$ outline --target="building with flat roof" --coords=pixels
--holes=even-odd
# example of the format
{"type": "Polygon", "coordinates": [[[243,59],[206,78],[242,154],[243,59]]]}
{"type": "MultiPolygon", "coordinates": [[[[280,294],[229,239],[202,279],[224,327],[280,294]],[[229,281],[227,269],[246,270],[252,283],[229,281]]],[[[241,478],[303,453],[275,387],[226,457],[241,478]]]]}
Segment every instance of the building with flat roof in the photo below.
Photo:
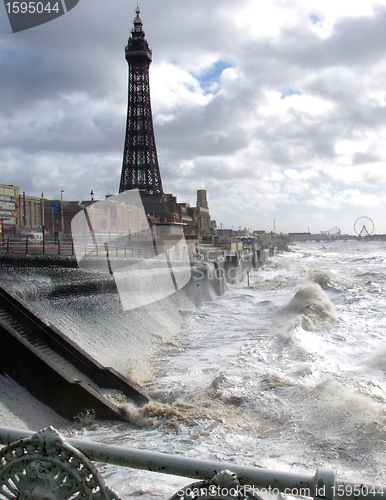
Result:
{"type": "Polygon", "coordinates": [[[18,223],[18,212],[19,188],[15,186],[11,185],[0,184],[0,221],[1,233],[6,229],[11,229],[16,227],[18,223]]]}
{"type": "Polygon", "coordinates": [[[24,191],[21,195],[19,186],[0,184],[0,226],[2,235],[6,233],[15,235],[26,230],[30,230],[41,231],[43,218],[43,203],[42,198],[27,195],[24,191]]]}

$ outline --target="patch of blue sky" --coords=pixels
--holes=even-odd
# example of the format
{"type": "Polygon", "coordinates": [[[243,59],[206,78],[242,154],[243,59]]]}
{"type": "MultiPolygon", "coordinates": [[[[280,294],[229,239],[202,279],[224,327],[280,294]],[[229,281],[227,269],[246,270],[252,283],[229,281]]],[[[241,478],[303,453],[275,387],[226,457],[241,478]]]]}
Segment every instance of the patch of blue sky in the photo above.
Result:
{"type": "Polygon", "coordinates": [[[286,88],[282,93],[280,97],[282,100],[293,95],[301,95],[301,92],[292,88],[286,88]]]}
{"type": "Polygon", "coordinates": [[[211,66],[200,73],[196,77],[200,84],[201,88],[205,91],[210,91],[211,87],[218,82],[224,70],[232,67],[232,65],[226,61],[220,59],[211,66]]]}
{"type": "Polygon", "coordinates": [[[312,14],[311,13],[310,18],[312,22],[312,24],[317,25],[321,22],[321,18],[315,14],[312,14]]]}
{"type": "Polygon", "coordinates": [[[2,49],[0,52],[0,61],[5,62],[9,61],[13,61],[20,57],[20,51],[16,50],[8,49],[2,49]]]}
{"type": "Polygon", "coordinates": [[[6,65],[10,67],[17,65],[18,66],[22,65],[25,68],[31,68],[32,71],[37,69],[37,67],[41,67],[43,59],[41,55],[35,53],[27,49],[27,50],[2,49],[0,52],[0,64],[6,65]]]}

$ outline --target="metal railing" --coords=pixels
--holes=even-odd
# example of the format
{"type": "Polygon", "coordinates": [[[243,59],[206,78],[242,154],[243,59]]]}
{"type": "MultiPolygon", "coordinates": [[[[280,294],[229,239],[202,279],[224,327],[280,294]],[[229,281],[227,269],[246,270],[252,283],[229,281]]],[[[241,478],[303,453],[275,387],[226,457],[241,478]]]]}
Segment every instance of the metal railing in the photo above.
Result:
{"type": "MultiPolygon", "coordinates": [[[[334,469],[318,468],[315,473],[305,474],[275,471],[256,467],[246,467],[229,463],[196,459],[161,453],[127,448],[122,446],[114,446],[76,439],[69,438],[65,440],[68,444],[82,452],[89,460],[156,472],[203,480],[207,480],[224,470],[229,470],[236,475],[241,485],[255,489],[259,492],[279,492],[290,495],[311,497],[329,500],[383,500],[386,495],[386,486],[345,481],[336,479],[336,473],[334,469]]],[[[0,443],[6,445],[35,434],[30,431],[4,427],[0,427],[0,443]]]]}
{"type": "Polygon", "coordinates": [[[46,238],[37,241],[28,239],[11,239],[10,236],[2,239],[0,246],[0,254],[13,254],[18,253],[38,255],[38,254],[59,255],[74,255],[74,245],[72,240],[61,241],[60,239],[46,238]]]}
{"type": "MultiPolygon", "coordinates": [[[[112,242],[107,244],[95,242],[86,242],[79,246],[75,246],[72,239],[63,240],[51,238],[45,238],[40,240],[18,239],[13,239],[6,237],[0,243],[0,254],[56,255],[70,256],[74,256],[79,249],[83,255],[98,257],[112,257],[142,259],[154,256],[154,252],[151,246],[137,245],[131,245],[119,242],[112,242]]],[[[173,260],[184,260],[189,259],[190,262],[215,262],[234,257],[239,259],[247,256],[249,252],[242,250],[212,250],[201,249],[200,251],[196,250],[186,250],[185,252],[181,250],[167,250],[169,257],[173,260]]]]}
{"type": "MultiPolygon", "coordinates": [[[[77,250],[80,250],[82,254],[91,257],[112,257],[140,259],[154,257],[154,250],[150,245],[146,247],[142,245],[135,246],[122,243],[113,242],[108,244],[100,243],[83,243],[80,248],[75,246],[73,240],[64,240],[47,238],[37,241],[31,240],[12,239],[8,237],[4,239],[0,245],[0,254],[52,255],[75,256],[77,250]]],[[[186,260],[188,257],[191,262],[195,258],[194,253],[181,250],[172,250],[170,249],[165,251],[172,260],[186,260]]]]}

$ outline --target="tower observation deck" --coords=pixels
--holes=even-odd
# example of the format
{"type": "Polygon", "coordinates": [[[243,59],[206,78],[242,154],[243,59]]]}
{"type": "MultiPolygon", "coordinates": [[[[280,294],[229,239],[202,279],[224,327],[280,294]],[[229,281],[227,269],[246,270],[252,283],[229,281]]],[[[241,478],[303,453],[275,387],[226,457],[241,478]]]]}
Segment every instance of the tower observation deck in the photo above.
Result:
{"type": "Polygon", "coordinates": [[[128,104],[126,133],[122,169],[119,192],[134,189],[144,190],[151,194],[163,194],[162,184],[156,148],[153,125],[150,96],[149,77],[149,67],[152,60],[152,52],[145,37],[140,16],[140,11],[137,7],[131,36],[125,49],[125,55],[128,66],[128,104]]]}

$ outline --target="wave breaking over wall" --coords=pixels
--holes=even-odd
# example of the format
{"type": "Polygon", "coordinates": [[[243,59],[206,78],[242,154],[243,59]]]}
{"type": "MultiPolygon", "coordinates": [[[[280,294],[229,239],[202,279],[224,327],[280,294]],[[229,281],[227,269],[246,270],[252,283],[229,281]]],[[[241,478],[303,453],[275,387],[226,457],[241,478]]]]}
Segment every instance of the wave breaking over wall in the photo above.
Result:
{"type": "MultiPolygon", "coordinates": [[[[225,291],[226,286],[223,274],[217,272],[213,263],[203,263],[192,267],[192,277],[186,285],[175,293],[148,305],[125,311],[120,301],[117,287],[111,275],[98,266],[98,261],[84,269],[78,267],[74,258],[67,257],[47,258],[32,257],[2,258],[0,270],[2,286],[48,324],[53,324],[105,366],[111,366],[135,382],[143,383],[152,379],[152,355],[156,346],[160,343],[167,342],[180,332],[184,317],[184,311],[193,311],[205,301],[211,300],[225,291]]],[[[162,286],[162,280],[171,278],[158,272],[156,282],[150,278],[154,270],[149,269],[145,282],[150,286],[162,286]]]]}

